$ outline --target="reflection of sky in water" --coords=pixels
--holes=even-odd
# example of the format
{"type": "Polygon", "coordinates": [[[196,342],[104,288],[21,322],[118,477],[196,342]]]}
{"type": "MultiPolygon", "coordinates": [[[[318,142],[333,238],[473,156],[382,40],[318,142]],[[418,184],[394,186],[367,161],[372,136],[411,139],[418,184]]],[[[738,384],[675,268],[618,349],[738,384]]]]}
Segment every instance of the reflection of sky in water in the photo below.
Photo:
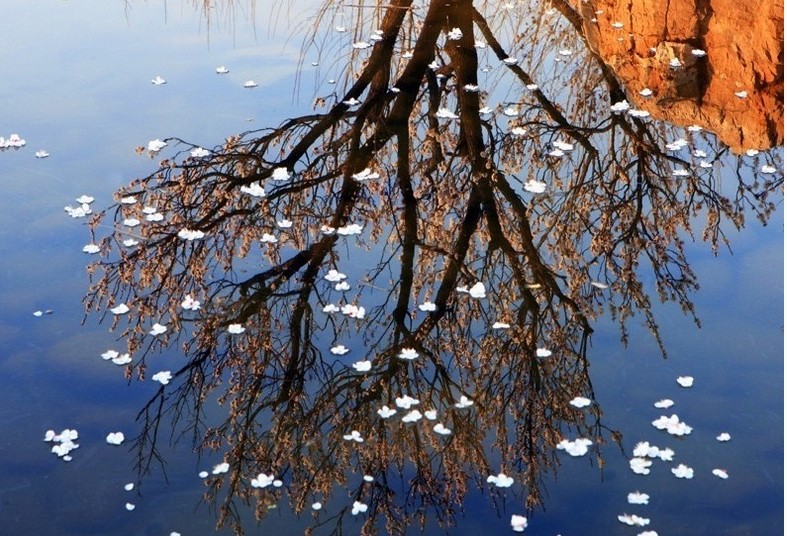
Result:
{"type": "MultiPolygon", "coordinates": [[[[168,487],[158,472],[149,479],[140,498],[121,489],[134,476],[125,447],[109,447],[103,440],[107,432],[122,429],[129,438],[135,412],[155,387],[151,382],[126,386],[119,369],[100,360],[99,353],[122,345],[102,326],[81,326],[86,256],[79,251],[88,238],[82,220],[70,220],[61,208],[83,193],[96,196],[95,210],[107,205],[115,188],[150,170],[154,163],[132,150],[153,138],[173,135],[212,147],[231,133],[278,122],[290,114],[298,38],[284,46],[240,23],[233,36],[227,28],[213,28],[209,42],[199,18],[190,8],[170,5],[165,22],[163,7],[135,2],[126,13],[121,2],[56,2],[14,3],[3,1],[0,35],[4,35],[4,55],[0,67],[0,136],[17,132],[28,140],[25,149],[0,153],[0,180],[3,186],[0,216],[0,380],[0,423],[2,532],[76,534],[206,533],[214,520],[205,508],[192,515],[202,490],[195,474],[215,461],[199,461],[184,448],[167,457],[168,487]],[[46,429],[78,428],[81,446],[70,465],[57,460],[41,440],[46,429]],[[52,308],[55,314],[35,319],[31,311],[52,308]],[[53,155],[41,161],[32,156],[41,147],[53,155]],[[213,69],[225,63],[231,74],[218,77],[213,69]],[[149,83],[158,74],[169,82],[160,88],[149,83]],[[249,78],[261,84],[252,91],[240,87],[249,78]],[[126,500],[140,505],[132,514],[122,509],[126,500]]],[[[657,461],[649,478],[632,474],[624,457],[608,446],[604,477],[584,459],[562,459],[557,482],[549,482],[546,509],[531,519],[532,533],[593,534],[634,533],[616,521],[618,513],[646,513],[656,530],[674,534],[765,534],[777,531],[781,518],[782,380],[782,209],[765,229],[754,224],[732,238],[734,253],[713,258],[703,243],[689,250],[703,290],[695,297],[704,327],[700,331],[673,305],[656,311],[670,357],[664,362],[648,332],[633,328],[629,349],[620,349],[614,324],[598,321],[590,354],[592,382],[607,425],[622,431],[627,455],[639,439],[673,447],[698,473],[693,481],[678,481],[657,461]],[[675,411],[696,430],[681,442],[653,429],[649,422],[662,413],[651,404],[663,396],[676,400],[675,411]],[[625,494],[636,489],[651,493],[651,505],[640,510],[625,504],[625,494]],[[696,377],[695,387],[686,391],[675,385],[675,377],[685,374],[696,377]],[[729,469],[729,481],[716,480],[709,471],[718,466],[729,469]],[[720,445],[713,438],[725,429],[734,441],[720,445]]],[[[507,532],[509,515],[521,511],[510,494],[502,518],[487,519],[492,510],[486,497],[473,497],[464,505],[467,518],[451,533],[507,532]]],[[[265,529],[299,532],[285,513],[267,518],[265,529]]],[[[175,352],[162,357],[175,361],[175,352]]]]}

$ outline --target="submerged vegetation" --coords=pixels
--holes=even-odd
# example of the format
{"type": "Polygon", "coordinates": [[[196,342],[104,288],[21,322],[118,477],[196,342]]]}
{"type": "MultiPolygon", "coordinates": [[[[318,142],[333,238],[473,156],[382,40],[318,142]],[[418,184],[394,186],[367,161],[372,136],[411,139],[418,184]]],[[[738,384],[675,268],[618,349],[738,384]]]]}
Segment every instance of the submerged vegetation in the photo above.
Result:
{"type": "MultiPolygon", "coordinates": [[[[666,356],[651,307],[653,300],[674,301],[696,322],[691,296],[699,285],[686,258],[684,240],[701,236],[714,250],[727,244],[725,229],[742,226],[747,211],[766,223],[783,184],[782,163],[775,151],[739,158],[717,143],[712,134],[659,123],[627,105],[625,89],[602,59],[585,46],[577,11],[560,0],[525,13],[485,2],[396,0],[350,7],[329,1],[320,11],[303,57],[336,58],[337,75],[319,87],[313,113],[291,118],[279,126],[240,134],[209,150],[172,137],[139,150],[155,156],[176,149],[155,171],[118,192],[116,205],[90,220],[98,260],[90,266],[92,285],[85,301],[88,313],[109,319],[127,343],[121,362],[129,379],[151,377],[162,385],[139,414],[143,428],[135,443],[141,475],[160,457],[156,446],[167,426],[190,435],[198,449],[219,452],[224,460],[207,478],[206,499],[216,506],[219,522],[241,531],[242,504],[251,504],[260,519],[286,495],[295,512],[315,509],[314,526],[341,531],[343,519],[365,513],[364,531],[398,533],[432,515],[443,524],[453,523],[470,488],[495,489],[517,483],[520,514],[539,505],[546,477],[558,469],[561,449],[575,456],[590,452],[602,469],[605,447],[619,448],[620,434],[604,426],[589,377],[588,349],[594,320],[606,311],[616,319],[625,343],[627,322],[639,315],[666,356]],[[172,370],[163,370],[158,353],[180,344],[184,360],[172,370]],[[320,510],[341,487],[349,494],[343,509],[320,510]],[[206,406],[216,401],[227,409],[221,418],[206,406]]],[[[518,514],[511,527],[527,525],[518,514]]]]}

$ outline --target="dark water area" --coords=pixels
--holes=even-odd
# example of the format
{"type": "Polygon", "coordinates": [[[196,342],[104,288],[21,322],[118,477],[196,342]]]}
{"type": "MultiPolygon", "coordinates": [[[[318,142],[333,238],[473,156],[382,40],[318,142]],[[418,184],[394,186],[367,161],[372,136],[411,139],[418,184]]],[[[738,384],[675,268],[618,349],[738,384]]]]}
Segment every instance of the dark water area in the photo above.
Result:
{"type": "MultiPolygon", "coordinates": [[[[656,85],[652,105],[633,73],[619,69],[587,28],[613,17],[564,3],[369,3],[215,4],[47,1],[16,3],[0,0],[4,52],[0,67],[0,207],[0,534],[119,535],[257,534],[506,534],[526,525],[523,533],[556,535],[781,534],[783,523],[783,142],[765,146],[739,105],[768,102],[753,88],[728,98],[744,139],[731,148],[710,131],[710,109],[670,106],[656,85]]],[[[652,52],[677,74],[722,57],[710,49],[689,62],[668,44],[652,52]]]]}

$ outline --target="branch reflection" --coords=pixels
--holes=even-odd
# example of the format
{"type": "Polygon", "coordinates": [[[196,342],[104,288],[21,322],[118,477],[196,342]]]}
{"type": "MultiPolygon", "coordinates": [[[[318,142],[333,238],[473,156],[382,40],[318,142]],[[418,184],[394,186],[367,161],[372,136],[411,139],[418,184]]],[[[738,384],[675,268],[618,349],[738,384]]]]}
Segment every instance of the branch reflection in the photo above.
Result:
{"type": "Polygon", "coordinates": [[[715,248],[726,244],[725,226],[742,227],[746,210],[767,222],[783,180],[781,173],[762,174],[758,165],[781,167],[778,154],[763,154],[766,160],[736,158],[707,134],[661,124],[613,105],[625,100],[625,90],[595,52],[576,50],[575,57],[556,63],[555,45],[582,30],[569,4],[516,22],[513,36],[509,20],[484,3],[394,1],[371,14],[359,8],[356,23],[365,29],[377,15],[378,39],[366,50],[354,49],[343,93],[318,98],[329,110],[293,118],[280,126],[234,136],[204,155],[182,139],[166,140],[182,151],[161,163],[157,171],[118,192],[116,207],[91,222],[104,256],[90,268],[93,284],[86,298],[86,309],[107,317],[112,306],[126,302],[131,312],[113,318],[135,360],[126,369],[129,379],[160,370],[159,352],[182,343],[184,361],[139,414],[144,429],[137,442],[140,472],[161,458],[156,445],[163,427],[189,431],[199,449],[221,452],[229,472],[208,477],[206,499],[217,508],[218,522],[241,532],[242,504],[252,505],[259,520],[285,496],[296,513],[345,492],[348,500],[314,517],[314,527],[328,526],[338,533],[357,501],[366,505],[364,533],[383,526],[393,535],[430,517],[451,525],[471,488],[491,489],[486,477],[503,472],[516,480],[524,508],[540,505],[544,479],[560,466],[555,446],[565,438],[589,437],[597,463],[603,468],[602,447],[621,436],[603,426],[598,405],[580,411],[568,404],[576,395],[594,399],[587,355],[593,320],[607,310],[617,319],[625,343],[627,321],[641,314],[665,354],[651,301],[674,301],[697,322],[690,294],[700,286],[685,256],[684,241],[698,233],[715,248]],[[162,336],[148,333],[155,322],[169,326],[162,336]],[[351,347],[345,358],[328,350],[341,344],[351,347]],[[215,400],[226,409],[219,419],[209,407],[215,400]],[[282,481],[284,486],[261,485],[265,475],[282,481]],[[500,65],[488,75],[487,63],[500,65]]]}

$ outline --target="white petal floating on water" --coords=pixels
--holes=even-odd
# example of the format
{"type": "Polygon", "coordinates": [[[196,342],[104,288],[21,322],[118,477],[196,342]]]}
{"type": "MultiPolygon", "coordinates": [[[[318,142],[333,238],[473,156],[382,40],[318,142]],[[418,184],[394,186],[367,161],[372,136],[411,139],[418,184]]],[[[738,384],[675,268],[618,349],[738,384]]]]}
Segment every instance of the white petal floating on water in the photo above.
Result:
{"type": "Polygon", "coordinates": [[[148,151],[153,153],[161,151],[167,144],[167,143],[157,138],[148,142],[147,149],[148,151]]]}
{"type": "Polygon", "coordinates": [[[357,306],[353,304],[345,304],[341,309],[342,314],[346,315],[352,318],[359,319],[363,319],[365,316],[365,308],[361,306],[357,306]]]}
{"type": "Polygon", "coordinates": [[[327,281],[332,282],[338,282],[343,280],[347,278],[346,275],[332,268],[324,277],[327,281]]]}
{"type": "Polygon", "coordinates": [[[155,336],[165,333],[167,331],[167,327],[166,326],[159,323],[154,323],[151,330],[149,332],[150,335],[155,336]]]}
{"type": "Polygon", "coordinates": [[[650,519],[641,517],[636,515],[623,514],[618,516],[618,519],[620,522],[630,526],[645,526],[650,523],[650,519]]]}
{"type": "Polygon", "coordinates": [[[544,348],[537,348],[536,352],[536,356],[539,357],[549,357],[552,355],[552,351],[549,350],[544,348]]]}
{"type": "Polygon", "coordinates": [[[209,475],[210,474],[206,471],[202,471],[198,473],[198,477],[202,479],[204,479],[208,477],[209,475]]]}
{"type": "Polygon", "coordinates": [[[479,281],[472,286],[469,290],[470,296],[477,299],[481,299],[486,298],[486,292],[485,287],[483,283],[479,281]]]}
{"type": "Polygon", "coordinates": [[[503,473],[499,473],[498,475],[490,475],[487,479],[487,483],[493,483],[496,487],[505,488],[511,487],[513,485],[514,481],[513,477],[509,477],[503,473]]]}
{"type": "Polygon", "coordinates": [[[191,295],[187,293],[181,303],[181,307],[186,310],[196,311],[200,309],[201,305],[200,301],[193,299],[191,295]]]}
{"type": "Polygon", "coordinates": [[[678,68],[682,67],[682,65],[681,61],[677,58],[671,58],[669,62],[670,67],[674,68],[678,68]]]}
{"type": "Polygon", "coordinates": [[[351,289],[350,285],[345,281],[341,281],[334,286],[335,290],[340,291],[346,291],[351,289]]]}
{"type": "Polygon", "coordinates": [[[626,112],[630,107],[629,103],[627,101],[623,100],[615,103],[611,106],[611,111],[614,113],[619,113],[626,112]]]}
{"type": "Polygon", "coordinates": [[[158,75],[153,79],[152,78],[151,83],[155,85],[161,85],[166,84],[166,80],[162,77],[158,75]]]}
{"type": "Polygon", "coordinates": [[[285,167],[278,167],[273,170],[271,178],[275,181],[285,181],[290,179],[291,175],[290,171],[285,167]]]}
{"type": "Polygon", "coordinates": [[[313,510],[318,511],[322,509],[322,503],[320,502],[316,502],[312,503],[311,507],[313,510]]]}
{"type": "Polygon", "coordinates": [[[767,165],[763,165],[760,170],[763,174],[772,174],[776,172],[778,170],[773,166],[767,165]]]}
{"type": "Polygon", "coordinates": [[[450,30],[447,34],[447,38],[450,40],[459,40],[462,38],[463,34],[460,28],[456,27],[450,30]]]}
{"type": "Polygon", "coordinates": [[[44,312],[40,310],[37,310],[32,313],[34,317],[42,317],[44,314],[44,312]]]}
{"type": "Polygon", "coordinates": [[[349,352],[350,350],[343,345],[336,345],[330,349],[330,352],[335,355],[343,355],[349,352]]]}
{"type": "Polygon", "coordinates": [[[228,68],[225,66],[223,65],[216,68],[216,73],[219,74],[226,74],[230,72],[228,68]]]}
{"type": "Polygon", "coordinates": [[[152,376],[151,380],[161,383],[162,385],[166,385],[172,380],[172,375],[170,371],[160,371],[152,376]]]}
{"type": "Polygon", "coordinates": [[[106,443],[113,445],[119,445],[123,442],[125,438],[123,432],[114,432],[108,434],[106,438],[106,443]]]}
{"type": "Polygon", "coordinates": [[[519,109],[515,106],[508,106],[503,110],[503,114],[510,117],[515,117],[519,115],[519,109]]]}
{"type": "Polygon", "coordinates": [[[113,308],[109,310],[115,315],[120,315],[128,313],[130,309],[129,308],[126,304],[122,303],[113,308]]]}
{"type": "Polygon", "coordinates": [[[419,355],[415,349],[411,348],[403,348],[398,355],[399,358],[405,360],[412,360],[416,359],[419,355]]]}
{"type": "Polygon", "coordinates": [[[411,406],[419,404],[418,400],[413,398],[408,395],[404,395],[401,397],[397,397],[395,400],[396,406],[403,409],[410,409],[411,406]]]}
{"type": "Polygon", "coordinates": [[[0,149],[5,148],[18,148],[22,147],[26,145],[26,141],[17,134],[13,132],[6,140],[0,135],[0,149]]]}
{"type": "Polygon", "coordinates": [[[431,410],[426,410],[424,413],[424,417],[425,417],[429,420],[436,420],[437,418],[437,410],[433,409],[429,409],[431,410]]]}
{"type": "Polygon", "coordinates": [[[228,325],[227,329],[228,333],[233,334],[240,334],[244,332],[245,330],[245,326],[244,328],[241,324],[235,323],[233,324],[228,325]]]}
{"type": "Polygon", "coordinates": [[[352,176],[356,181],[361,182],[369,180],[377,179],[380,177],[379,173],[373,172],[370,168],[366,168],[360,172],[353,174],[352,176]]]}
{"type": "Polygon", "coordinates": [[[127,491],[132,491],[134,488],[134,483],[128,483],[124,485],[124,490],[127,491]]]}
{"type": "Polygon", "coordinates": [[[276,477],[272,474],[268,475],[264,473],[259,473],[256,478],[251,479],[251,486],[255,488],[265,488],[272,485],[276,477]]]}
{"type": "Polygon", "coordinates": [[[673,461],[673,460],[675,453],[672,449],[668,448],[664,448],[666,449],[660,449],[657,454],[657,457],[663,461],[673,461]]]}
{"type": "Polygon", "coordinates": [[[651,89],[647,88],[644,88],[639,92],[641,96],[645,97],[649,97],[653,95],[653,91],[651,89]]]}
{"type": "Polygon", "coordinates": [[[349,441],[354,441],[358,443],[362,443],[365,441],[364,440],[360,433],[356,430],[352,430],[350,434],[347,434],[343,435],[343,439],[349,441]]]}
{"type": "Polygon", "coordinates": [[[196,147],[190,151],[190,156],[193,158],[202,158],[206,157],[210,155],[209,151],[201,147],[196,147]]]}
{"type": "Polygon", "coordinates": [[[541,181],[533,180],[535,179],[529,179],[524,185],[524,189],[532,193],[540,194],[545,192],[546,188],[546,183],[541,181]]]}
{"type": "Polygon", "coordinates": [[[499,330],[504,329],[508,329],[511,327],[510,324],[498,321],[494,323],[491,327],[492,329],[499,330]]]}
{"type": "Polygon", "coordinates": [[[149,214],[145,216],[146,221],[153,222],[158,222],[164,220],[164,215],[160,213],[156,212],[156,213],[149,214]]]}
{"type": "Polygon", "coordinates": [[[518,63],[519,62],[518,58],[512,57],[508,57],[502,60],[504,64],[509,65],[514,65],[518,63]]]}
{"type": "Polygon", "coordinates": [[[50,156],[50,153],[45,150],[41,149],[42,150],[37,150],[35,153],[35,157],[41,159],[46,158],[50,156]]]}
{"type": "Polygon", "coordinates": [[[336,229],[336,233],[340,235],[347,236],[361,234],[363,227],[357,224],[350,224],[336,229]]]}
{"type": "Polygon", "coordinates": [[[123,220],[123,224],[128,227],[135,227],[139,225],[140,225],[141,221],[135,218],[128,218],[123,220]]]}
{"type": "Polygon", "coordinates": [[[739,91],[734,93],[735,95],[736,96],[742,99],[746,98],[748,96],[748,92],[744,90],[743,91],[739,91]]]}
{"type": "Polygon", "coordinates": [[[692,428],[679,420],[677,415],[674,414],[669,417],[663,416],[659,417],[659,419],[652,421],[652,425],[658,429],[665,430],[672,435],[679,436],[687,435],[692,432],[692,428]]]}
{"type": "Polygon", "coordinates": [[[293,223],[292,221],[285,218],[280,220],[279,221],[278,219],[276,223],[278,227],[283,229],[287,229],[292,227],[293,223]]]}
{"type": "Polygon", "coordinates": [[[726,442],[731,440],[731,438],[730,434],[726,432],[723,432],[716,436],[716,440],[720,442],[726,442]]]}
{"type": "Polygon", "coordinates": [[[687,388],[692,387],[694,382],[694,378],[690,376],[679,376],[676,381],[679,385],[685,388],[687,388]]]}
{"type": "Polygon", "coordinates": [[[258,84],[256,81],[252,80],[248,80],[243,83],[243,87],[246,88],[255,88],[259,85],[258,84]]]}
{"type": "Polygon", "coordinates": [[[746,155],[752,157],[757,155],[758,153],[759,155],[759,150],[755,149],[747,149],[746,151],[746,155]]]}
{"type": "Polygon", "coordinates": [[[132,511],[135,509],[135,505],[131,503],[127,503],[126,502],[125,507],[127,511],[132,511]]]}
{"type": "Polygon", "coordinates": [[[340,311],[339,307],[333,304],[329,304],[325,306],[324,306],[322,310],[326,313],[330,314],[332,313],[339,312],[340,311]]]}
{"type": "Polygon", "coordinates": [[[386,404],[379,409],[378,408],[377,413],[381,418],[386,419],[397,413],[397,410],[389,408],[386,404]]]}
{"type": "Polygon", "coordinates": [[[407,423],[412,423],[416,422],[424,416],[416,409],[414,409],[409,411],[406,415],[401,418],[402,422],[407,423]]]}
{"type": "MultiPolygon", "coordinates": [[[[640,442],[635,445],[632,453],[634,457],[655,457],[656,454],[650,455],[653,453],[651,445],[647,442],[640,442]]],[[[658,448],[655,448],[655,453],[658,453],[658,448]]]]}
{"type": "Polygon", "coordinates": [[[93,243],[85,245],[82,249],[82,251],[89,254],[94,254],[100,252],[100,247],[96,244],[93,243]]]}
{"type": "Polygon", "coordinates": [[[725,480],[729,478],[728,472],[724,469],[717,468],[712,470],[712,474],[720,478],[725,480]]]}
{"type": "Polygon", "coordinates": [[[69,205],[64,207],[64,211],[66,211],[69,216],[73,218],[81,218],[87,215],[92,213],[88,204],[83,204],[82,206],[74,208],[69,205]]]}
{"type": "Polygon", "coordinates": [[[474,403],[475,402],[464,395],[461,395],[459,401],[454,404],[454,407],[458,409],[462,409],[467,408],[473,405],[474,403]]]}
{"type": "Polygon", "coordinates": [[[707,55],[706,51],[705,51],[701,49],[694,49],[691,51],[692,55],[693,55],[697,57],[703,57],[707,55]]]}
{"type": "Polygon", "coordinates": [[[129,353],[124,353],[126,354],[121,354],[111,359],[112,363],[119,366],[123,366],[128,364],[132,362],[132,359],[129,353]]]}
{"type": "Polygon", "coordinates": [[[527,518],[524,516],[513,514],[511,517],[510,524],[514,532],[523,532],[528,525],[527,518]]]}
{"type": "Polygon", "coordinates": [[[694,474],[693,469],[689,467],[684,464],[679,464],[678,466],[671,469],[671,472],[678,478],[689,479],[693,478],[694,474]]]}
{"type": "Polygon", "coordinates": [[[425,303],[418,305],[418,309],[424,312],[429,312],[436,311],[436,306],[433,302],[427,301],[423,302],[425,303]]]}
{"type": "Polygon", "coordinates": [[[356,515],[360,513],[365,513],[369,506],[359,501],[354,501],[353,506],[351,512],[352,515],[356,515]]]}
{"type": "Polygon", "coordinates": [[[565,155],[565,154],[562,150],[558,149],[554,149],[548,153],[548,155],[554,157],[559,158],[565,155]]]}
{"type": "Polygon", "coordinates": [[[635,474],[641,474],[646,475],[650,473],[650,467],[653,462],[644,458],[636,457],[629,460],[630,467],[635,474]]]}
{"type": "Polygon", "coordinates": [[[640,491],[636,491],[628,494],[627,499],[629,504],[646,505],[648,504],[650,498],[648,494],[639,492],[640,491]]]}
{"type": "Polygon", "coordinates": [[[661,409],[666,409],[671,407],[675,404],[672,400],[668,399],[663,399],[654,403],[654,407],[661,409]]]}
{"type": "Polygon", "coordinates": [[[352,364],[352,368],[359,372],[366,372],[370,371],[372,367],[372,363],[368,360],[362,360],[352,364]]]}
{"type": "Polygon", "coordinates": [[[216,475],[220,474],[227,473],[229,469],[229,463],[225,462],[223,462],[214,466],[211,472],[211,474],[216,475]]]}
{"type": "Polygon", "coordinates": [[[435,115],[437,118],[444,119],[451,119],[451,120],[460,118],[454,113],[446,108],[439,108],[435,115]]]}
{"type": "Polygon", "coordinates": [[[185,228],[178,232],[178,237],[184,240],[191,241],[202,239],[205,235],[203,231],[197,230],[192,230],[185,228]]]}
{"type": "Polygon", "coordinates": [[[588,406],[591,404],[591,400],[585,397],[577,396],[570,401],[569,404],[575,407],[579,408],[583,408],[588,406]]]}
{"type": "Polygon", "coordinates": [[[469,92],[474,93],[479,91],[479,86],[474,84],[464,84],[463,89],[467,92],[469,92]]]}
{"type": "Polygon", "coordinates": [[[266,193],[264,189],[260,184],[260,183],[255,181],[246,186],[246,185],[240,187],[240,191],[253,197],[265,197],[266,193]]]}
{"type": "Polygon", "coordinates": [[[620,29],[624,27],[623,23],[621,22],[616,21],[616,22],[611,23],[611,26],[616,29],[620,29]]]}
{"type": "Polygon", "coordinates": [[[372,45],[369,43],[363,40],[352,43],[352,48],[355,49],[362,50],[370,47],[372,45]]]}
{"type": "Polygon", "coordinates": [[[588,447],[592,444],[592,440],[585,438],[578,438],[572,441],[564,439],[559,442],[556,446],[557,449],[562,450],[574,457],[584,456],[588,451],[588,447]]]}
{"type": "Polygon", "coordinates": [[[364,481],[370,483],[374,481],[374,477],[370,475],[365,475],[362,477],[364,481]]]}

